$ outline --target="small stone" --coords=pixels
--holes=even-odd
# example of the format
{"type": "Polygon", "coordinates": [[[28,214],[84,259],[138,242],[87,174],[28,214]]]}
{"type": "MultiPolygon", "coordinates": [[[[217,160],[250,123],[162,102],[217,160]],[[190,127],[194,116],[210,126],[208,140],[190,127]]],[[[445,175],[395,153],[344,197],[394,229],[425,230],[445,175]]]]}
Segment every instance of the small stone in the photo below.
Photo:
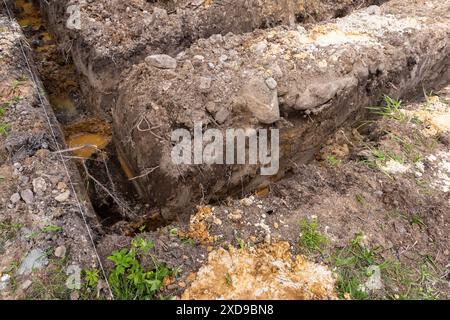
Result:
{"type": "Polygon", "coordinates": [[[211,86],[212,81],[211,77],[200,77],[199,84],[199,89],[203,92],[208,92],[211,86]]]}
{"type": "Polygon", "coordinates": [[[155,20],[162,20],[167,18],[168,16],[168,14],[166,10],[162,8],[155,7],[153,8],[152,19],[155,20]]]}
{"type": "Polygon", "coordinates": [[[205,59],[205,57],[201,55],[196,55],[192,58],[195,60],[197,60],[203,62],[205,59]]]}
{"type": "Polygon", "coordinates": [[[0,281],[0,290],[2,290],[6,289],[10,281],[10,275],[6,274],[5,274],[1,276],[0,281]]]}
{"type": "Polygon", "coordinates": [[[276,221],[274,224],[274,228],[277,229],[279,229],[279,225],[276,221]]]}
{"type": "Polygon", "coordinates": [[[222,63],[226,62],[228,60],[228,56],[224,55],[222,55],[219,57],[219,61],[222,63]]]}
{"type": "Polygon", "coordinates": [[[445,256],[449,256],[450,255],[450,251],[447,249],[445,249],[444,254],[445,256]]]}
{"type": "Polygon", "coordinates": [[[28,204],[30,204],[34,202],[34,196],[33,192],[29,189],[25,189],[20,192],[20,195],[24,202],[28,204]]]}
{"type": "Polygon", "coordinates": [[[21,285],[21,289],[25,291],[26,290],[32,285],[32,281],[31,280],[28,280],[24,281],[21,285]]]}
{"type": "Polygon", "coordinates": [[[21,197],[19,193],[15,193],[10,197],[10,201],[14,204],[15,204],[20,201],[21,197]]]}
{"type": "Polygon", "coordinates": [[[280,78],[283,76],[283,73],[281,69],[278,64],[277,65],[276,63],[272,65],[270,69],[271,69],[273,77],[274,76],[280,78]]]}
{"type": "Polygon", "coordinates": [[[373,5],[369,6],[366,10],[366,12],[370,15],[380,15],[381,13],[381,8],[377,5],[373,5]]]}
{"type": "Polygon", "coordinates": [[[167,55],[161,54],[157,54],[159,55],[152,55],[148,56],[145,58],[145,62],[154,67],[162,69],[176,69],[177,65],[177,61],[173,58],[167,55]]]}
{"type": "Polygon", "coordinates": [[[241,220],[242,218],[242,214],[244,213],[240,210],[237,210],[233,212],[228,215],[228,219],[229,219],[234,222],[237,222],[241,220]]]}
{"type": "Polygon", "coordinates": [[[40,177],[38,178],[37,178],[32,181],[33,189],[33,190],[36,194],[41,195],[45,192],[47,188],[47,184],[44,178],[40,177]]]}
{"type": "Polygon", "coordinates": [[[222,222],[219,218],[215,217],[214,216],[213,223],[216,225],[220,225],[218,226],[222,225],[222,222]]]}
{"type": "Polygon", "coordinates": [[[223,107],[216,113],[215,118],[215,119],[219,124],[223,124],[230,115],[230,113],[228,109],[224,107],[223,107]]]}
{"type": "Polygon", "coordinates": [[[274,90],[276,89],[278,84],[277,83],[275,79],[271,77],[270,77],[265,80],[266,84],[267,85],[269,89],[274,90]]]}
{"type": "Polygon", "coordinates": [[[258,55],[262,55],[267,49],[267,43],[264,41],[260,41],[262,42],[257,43],[251,47],[252,51],[256,53],[258,55]]]}
{"type": "Polygon", "coordinates": [[[41,269],[48,264],[48,260],[46,255],[44,251],[40,249],[33,249],[25,258],[17,271],[18,276],[19,275],[26,275],[31,274],[34,269],[39,270],[41,269]]]}
{"type": "Polygon", "coordinates": [[[70,295],[70,300],[74,301],[79,299],[79,295],[78,291],[72,291],[70,295]]]}
{"type": "Polygon", "coordinates": [[[249,81],[243,88],[241,94],[247,108],[258,120],[260,122],[264,124],[272,124],[280,119],[280,113],[277,90],[270,90],[263,79],[256,78],[249,81]]]}
{"type": "Polygon", "coordinates": [[[61,181],[62,182],[58,182],[57,185],[57,189],[61,191],[63,191],[67,189],[67,187],[66,183],[65,183],[61,181]]]}
{"type": "Polygon", "coordinates": [[[54,255],[59,258],[64,258],[66,255],[66,251],[67,251],[65,246],[60,246],[55,249],[54,255]]]}
{"type": "Polygon", "coordinates": [[[245,198],[241,200],[240,203],[245,206],[248,207],[252,205],[253,203],[253,199],[249,198],[245,198]]]}
{"type": "Polygon", "coordinates": [[[54,198],[56,199],[55,200],[61,203],[67,201],[70,196],[70,192],[71,191],[67,190],[54,198]]]}

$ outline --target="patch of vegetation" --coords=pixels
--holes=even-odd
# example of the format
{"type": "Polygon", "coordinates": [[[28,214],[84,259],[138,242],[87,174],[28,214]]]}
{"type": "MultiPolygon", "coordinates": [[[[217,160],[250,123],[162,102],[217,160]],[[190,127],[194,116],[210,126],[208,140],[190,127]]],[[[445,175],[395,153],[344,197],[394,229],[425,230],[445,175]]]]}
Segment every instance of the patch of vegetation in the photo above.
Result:
{"type": "Polygon", "coordinates": [[[363,195],[359,194],[357,194],[356,197],[357,202],[362,205],[365,205],[367,201],[366,202],[366,198],[363,195]]]}
{"type": "Polygon", "coordinates": [[[386,95],[384,97],[384,106],[372,107],[368,107],[369,110],[374,114],[387,118],[400,121],[404,121],[406,118],[406,116],[401,110],[402,101],[394,99],[386,95]]]}
{"type": "Polygon", "coordinates": [[[116,265],[109,275],[109,282],[115,298],[121,300],[145,300],[154,299],[163,287],[163,281],[165,277],[172,275],[173,271],[165,265],[156,260],[154,256],[150,254],[154,267],[152,270],[145,270],[140,261],[143,256],[148,254],[150,250],[154,245],[152,241],[145,240],[138,236],[136,239],[132,240],[130,248],[125,248],[114,252],[107,258],[116,265]]]}
{"type": "Polygon", "coordinates": [[[2,221],[4,222],[0,222],[0,253],[3,253],[4,248],[4,244],[10,239],[14,238],[22,226],[22,225],[18,223],[14,223],[6,221],[2,221]]]}
{"type": "Polygon", "coordinates": [[[62,259],[50,259],[49,265],[44,272],[34,277],[32,285],[27,290],[24,299],[31,300],[69,300],[71,291],[66,285],[67,277],[65,270],[68,260],[67,256],[62,259]]]}
{"type": "Polygon", "coordinates": [[[236,237],[236,240],[238,244],[240,249],[244,249],[246,248],[246,244],[244,240],[242,238],[236,237]]]}
{"type": "Polygon", "coordinates": [[[85,269],[84,271],[85,283],[88,287],[93,288],[95,288],[97,285],[99,281],[99,273],[98,269],[95,268],[91,270],[89,269],[85,269]]]}
{"type": "Polygon", "coordinates": [[[443,275],[445,271],[440,270],[436,264],[430,256],[425,255],[422,261],[419,261],[417,270],[410,269],[397,262],[388,262],[387,261],[383,279],[387,283],[394,282],[394,287],[400,287],[403,289],[396,293],[394,292],[386,294],[388,298],[399,300],[433,300],[446,297],[446,293],[436,289],[437,285],[447,286],[447,283],[443,275]]]}
{"type": "Polygon", "coordinates": [[[228,272],[225,276],[225,280],[227,285],[230,286],[232,286],[233,282],[230,274],[228,272]]]}
{"type": "MultiPolygon", "coordinates": [[[[415,270],[405,266],[401,262],[388,260],[383,259],[377,252],[377,248],[372,249],[363,245],[363,241],[364,237],[362,233],[357,233],[349,242],[346,246],[330,254],[330,262],[333,266],[337,275],[336,288],[339,298],[360,300],[381,298],[386,299],[435,299],[444,296],[434,288],[440,283],[445,286],[445,280],[442,275],[446,273],[440,269],[429,256],[425,256],[424,261],[419,263],[419,269],[415,270]],[[379,269],[383,288],[376,291],[369,291],[366,285],[368,280],[373,274],[372,269],[379,269]]],[[[400,213],[402,218],[407,218],[400,213]]]]}
{"type": "Polygon", "coordinates": [[[413,214],[410,220],[410,224],[412,225],[416,225],[420,227],[421,228],[426,228],[426,225],[418,214],[413,214]]]}
{"type": "Polygon", "coordinates": [[[316,218],[310,219],[305,219],[300,220],[300,229],[299,244],[303,250],[307,253],[312,254],[317,252],[322,253],[324,248],[328,242],[327,238],[318,231],[318,223],[316,218]]]}
{"type": "Polygon", "coordinates": [[[10,125],[7,123],[0,123],[0,135],[2,135],[7,136],[10,129],[10,125]]]}
{"type": "Polygon", "coordinates": [[[375,256],[375,251],[365,248],[362,244],[363,234],[359,233],[353,238],[347,246],[338,251],[331,257],[332,263],[335,267],[337,271],[338,277],[336,284],[336,288],[340,299],[354,299],[359,300],[368,299],[369,295],[364,287],[364,283],[368,278],[367,269],[371,266],[376,265],[375,256]]]}
{"type": "Polygon", "coordinates": [[[42,228],[42,232],[47,233],[58,233],[63,231],[63,228],[59,226],[50,224],[47,225],[43,227],[45,228],[42,228]]]}
{"type": "Polygon", "coordinates": [[[326,162],[329,167],[334,167],[338,166],[341,162],[341,160],[336,158],[336,156],[332,155],[330,155],[326,157],[326,162]]]}

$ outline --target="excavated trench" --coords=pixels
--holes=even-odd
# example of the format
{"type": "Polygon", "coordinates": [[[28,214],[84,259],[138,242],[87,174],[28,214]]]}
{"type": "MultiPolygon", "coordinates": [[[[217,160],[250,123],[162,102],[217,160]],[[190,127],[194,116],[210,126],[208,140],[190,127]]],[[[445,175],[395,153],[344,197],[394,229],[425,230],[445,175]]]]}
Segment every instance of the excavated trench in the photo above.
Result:
{"type": "Polygon", "coordinates": [[[196,204],[220,200],[230,196],[251,192],[287,175],[296,164],[309,161],[327,137],[343,124],[352,124],[367,117],[366,107],[378,104],[383,94],[405,97],[419,90],[438,87],[450,76],[450,28],[435,18],[435,13],[449,12],[448,1],[423,11],[426,5],[409,1],[357,1],[302,0],[290,1],[228,1],[226,7],[223,1],[98,1],[91,3],[64,0],[48,1],[15,0],[18,19],[29,40],[50,101],[63,129],[67,144],[86,182],[86,190],[104,226],[115,232],[118,227],[131,233],[144,224],[148,230],[153,230],[177,218],[185,221],[196,204]],[[178,127],[193,131],[195,121],[201,121],[205,128],[216,128],[223,132],[227,128],[280,128],[281,161],[279,175],[263,178],[259,173],[262,165],[192,166],[175,166],[170,163],[170,132],[178,127]],[[66,10],[71,4],[80,9],[80,27],[67,28],[67,20],[74,17],[66,10]]]}

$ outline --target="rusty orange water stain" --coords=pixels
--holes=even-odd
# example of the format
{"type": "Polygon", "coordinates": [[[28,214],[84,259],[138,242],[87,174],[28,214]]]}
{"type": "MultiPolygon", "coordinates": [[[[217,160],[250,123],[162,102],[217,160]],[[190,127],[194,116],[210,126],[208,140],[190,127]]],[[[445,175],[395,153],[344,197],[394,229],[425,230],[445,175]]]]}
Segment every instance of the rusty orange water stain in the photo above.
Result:
{"type": "Polygon", "coordinates": [[[106,147],[110,142],[112,138],[112,130],[110,125],[106,122],[97,118],[87,118],[79,122],[64,127],[64,131],[68,147],[74,149],[73,154],[78,157],[89,158],[97,151],[106,147]]]}
{"type": "Polygon", "coordinates": [[[118,151],[117,155],[119,162],[123,171],[128,179],[130,179],[134,178],[134,174],[132,172],[130,168],[127,164],[126,162],[120,154],[118,151]]]}
{"type": "Polygon", "coordinates": [[[69,137],[67,143],[70,149],[71,148],[84,147],[73,151],[74,155],[78,157],[88,158],[92,156],[98,149],[102,149],[106,147],[110,141],[110,137],[104,136],[99,134],[83,133],[78,135],[69,137]]]}
{"type": "Polygon", "coordinates": [[[15,0],[16,7],[20,9],[21,11],[18,18],[18,22],[21,27],[31,26],[34,30],[38,30],[42,25],[42,20],[39,12],[33,4],[33,2],[29,0],[15,0]]]}

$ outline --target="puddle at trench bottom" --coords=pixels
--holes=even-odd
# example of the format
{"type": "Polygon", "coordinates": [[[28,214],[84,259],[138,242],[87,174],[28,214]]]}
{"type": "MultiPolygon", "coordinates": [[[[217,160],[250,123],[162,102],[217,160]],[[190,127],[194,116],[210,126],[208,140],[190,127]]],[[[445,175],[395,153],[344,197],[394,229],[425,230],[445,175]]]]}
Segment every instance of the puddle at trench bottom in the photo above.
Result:
{"type": "Polygon", "coordinates": [[[70,137],[67,141],[68,147],[71,148],[84,147],[73,151],[73,154],[78,157],[86,158],[90,158],[98,149],[102,149],[106,147],[110,141],[109,137],[97,134],[93,134],[87,133],[85,134],[81,134],[70,137]]]}
{"type": "Polygon", "coordinates": [[[75,102],[69,95],[65,94],[49,94],[48,97],[51,105],[54,111],[56,116],[60,122],[70,122],[70,119],[75,119],[79,116],[77,107],[75,102]]]}
{"type": "Polygon", "coordinates": [[[72,153],[77,157],[90,158],[97,151],[96,148],[101,149],[105,148],[111,141],[111,130],[108,124],[96,119],[80,120],[80,109],[78,104],[73,97],[78,95],[79,87],[77,82],[71,79],[75,79],[75,71],[72,64],[61,63],[60,58],[60,54],[51,34],[46,30],[42,18],[39,7],[30,0],[16,0],[15,3],[18,13],[17,19],[19,24],[24,30],[28,40],[35,53],[35,59],[40,65],[40,73],[45,85],[48,95],[49,101],[58,119],[63,124],[63,129],[68,147],[73,148],[81,147],[86,145],[86,148],[76,150],[72,153]],[[96,147],[88,147],[90,145],[96,147]]]}
{"type": "Polygon", "coordinates": [[[112,139],[112,130],[110,124],[98,118],[88,118],[80,121],[80,122],[64,127],[63,130],[65,132],[66,142],[69,148],[75,149],[73,153],[76,157],[89,158],[100,149],[105,149],[112,139]],[[76,149],[77,147],[82,147],[82,148],[76,149]]]}
{"type": "Polygon", "coordinates": [[[17,21],[21,27],[31,27],[35,30],[39,30],[42,25],[42,19],[39,11],[36,7],[31,0],[15,0],[15,4],[18,9],[20,9],[20,13],[18,17],[17,21]]]}

